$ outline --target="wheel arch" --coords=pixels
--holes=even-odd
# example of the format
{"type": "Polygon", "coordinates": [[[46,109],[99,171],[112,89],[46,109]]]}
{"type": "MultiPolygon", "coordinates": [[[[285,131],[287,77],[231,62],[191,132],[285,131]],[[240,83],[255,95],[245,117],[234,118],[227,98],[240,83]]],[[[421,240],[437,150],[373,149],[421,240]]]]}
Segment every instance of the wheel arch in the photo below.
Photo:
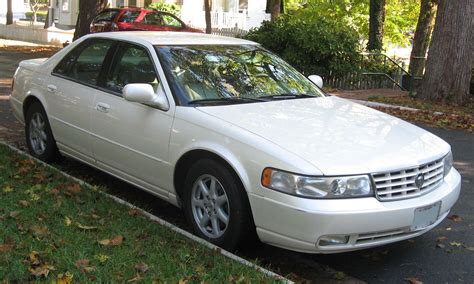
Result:
{"type": "Polygon", "coordinates": [[[186,152],[179,158],[175,165],[173,176],[173,184],[177,195],[181,199],[183,195],[184,185],[185,178],[192,164],[199,160],[208,158],[215,160],[221,163],[233,174],[236,179],[240,184],[245,191],[248,192],[248,185],[249,187],[248,177],[242,165],[235,159],[232,156],[226,155],[225,156],[208,149],[194,149],[186,152]]]}
{"type": "Polygon", "coordinates": [[[36,102],[40,103],[45,111],[47,112],[47,109],[43,98],[32,93],[33,92],[28,92],[28,93],[24,100],[22,106],[23,116],[26,120],[26,113],[28,109],[32,104],[36,102]]]}

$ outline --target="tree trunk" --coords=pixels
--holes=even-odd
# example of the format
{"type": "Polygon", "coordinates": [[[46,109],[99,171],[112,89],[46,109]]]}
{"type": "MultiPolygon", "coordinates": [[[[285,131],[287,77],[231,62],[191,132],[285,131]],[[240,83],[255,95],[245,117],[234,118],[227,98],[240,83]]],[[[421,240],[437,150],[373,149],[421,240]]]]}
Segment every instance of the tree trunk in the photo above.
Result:
{"type": "Polygon", "coordinates": [[[383,37],[385,17],[385,6],[386,0],[370,0],[369,31],[369,37],[367,47],[368,51],[377,51],[382,50],[383,42],[383,37]]]}
{"type": "Polygon", "coordinates": [[[474,12],[474,1],[470,0],[440,0],[434,29],[428,55],[425,73],[418,94],[420,98],[435,101],[450,102],[458,104],[464,103],[469,97],[469,88],[471,76],[471,68],[474,61],[473,56],[474,28],[474,21],[472,16],[474,12]]]}
{"type": "Polygon", "coordinates": [[[431,34],[433,30],[438,0],[421,0],[420,12],[414,37],[413,43],[413,47],[411,53],[410,59],[409,72],[413,77],[414,81],[422,78],[425,65],[425,60],[430,40],[431,34]]]}
{"type": "Polygon", "coordinates": [[[7,0],[7,8],[6,21],[6,25],[10,25],[13,24],[13,19],[12,4],[12,0],[7,0]]]}
{"type": "Polygon", "coordinates": [[[211,34],[212,33],[212,29],[211,12],[211,0],[204,0],[205,16],[206,28],[206,32],[207,34],[211,34]]]}
{"type": "Polygon", "coordinates": [[[271,21],[275,21],[280,15],[282,2],[281,0],[271,0],[271,21]]]}
{"type": "Polygon", "coordinates": [[[76,24],[73,40],[75,40],[89,33],[90,29],[90,24],[95,16],[102,10],[107,7],[108,1],[106,0],[79,0],[79,11],[78,18],[76,24]]]}

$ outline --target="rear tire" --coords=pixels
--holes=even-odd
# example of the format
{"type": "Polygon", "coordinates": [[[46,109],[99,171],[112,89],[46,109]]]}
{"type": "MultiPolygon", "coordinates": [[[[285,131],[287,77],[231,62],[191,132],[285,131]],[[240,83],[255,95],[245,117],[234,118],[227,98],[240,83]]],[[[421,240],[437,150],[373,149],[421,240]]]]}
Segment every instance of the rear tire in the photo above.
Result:
{"type": "Polygon", "coordinates": [[[58,149],[56,145],[46,113],[42,105],[38,102],[33,102],[28,108],[25,115],[25,128],[26,144],[31,155],[45,162],[52,162],[58,160],[60,156],[58,149]]]}
{"type": "Polygon", "coordinates": [[[255,228],[251,214],[247,194],[237,177],[222,164],[212,159],[202,159],[193,164],[189,170],[185,179],[183,198],[183,202],[186,219],[192,228],[195,234],[212,243],[227,250],[233,250],[251,236],[255,235],[255,228]]]}

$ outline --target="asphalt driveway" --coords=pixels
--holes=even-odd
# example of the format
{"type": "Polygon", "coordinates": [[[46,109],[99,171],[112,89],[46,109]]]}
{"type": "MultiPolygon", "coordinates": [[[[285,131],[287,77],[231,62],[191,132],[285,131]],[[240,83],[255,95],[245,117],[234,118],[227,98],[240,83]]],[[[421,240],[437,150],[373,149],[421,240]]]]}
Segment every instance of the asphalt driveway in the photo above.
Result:
{"type": "MultiPolygon", "coordinates": [[[[455,166],[463,176],[461,197],[450,214],[452,219],[446,219],[435,229],[420,237],[386,246],[357,252],[329,255],[311,255],[292,252],[265,245],[259,245],[250,250],[239,252],[242,256],[257,259],[271,268],[296,280],[309,280],[316,283],[339,282],[355,282],[359,279],[372,283],[400,283],[410,278],[429,283],[474,283],[474,134],[462,131],[437,129],[420,126],[439,136],[451,144],[454,155],[455,166]]],[[[66,160],[58,166],[70,173],[95,184],[104,185],[114,194],[186,229],[184,218],[178,209],[156,198],[110,176],[97,171],[72,160],[66,160]]],[[[9,81],[20,59],[33,58],[34,54],[2,51],[0,46],[0,140],[4,140],[20,148],[24,148],[23,126],[16,121],[11,112],[8,101],[9,81]]]]}

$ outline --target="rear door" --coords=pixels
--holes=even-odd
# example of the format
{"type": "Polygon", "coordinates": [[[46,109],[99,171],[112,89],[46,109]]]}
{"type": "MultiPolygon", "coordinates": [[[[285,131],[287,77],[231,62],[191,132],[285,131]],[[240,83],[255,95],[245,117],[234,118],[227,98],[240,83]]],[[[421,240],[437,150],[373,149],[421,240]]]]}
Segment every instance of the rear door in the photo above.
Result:
{"type": "Polygon", "coordinates": [[[122,96],[122,90],[125,85],[132,83],[146,83],[152,85],[156,92],[163,92],[163,87],[157,72],[152,58],[146,47],[130,43],[122,42],[117,46],[110,69],[104,80],[103,91],[97,93],[94,102],[95,107],[92,111],[91,116],[92,123],[91,128],[93,153],[95,158],[101,167],[106,169],[111,173],[122,177],[134,183],[151,190],[167,198],[163,176],[171,174],[168,159],[168,145],[173,119],[173,110],[162,110],[143,104],[126,101],[122,96]]]}
{"type": "Polygon", "coordinates": [[[79,45],[66,55],[54,69],[47,83],[47,89],[51,98],[48,116],[49,116],[54,135],[60,149],[65,150],[72,153],[79,158],[91,162],[90,128],[90,114],[91,110],[97,90],[97,85],[100,79],[100,75],[105,64],[106,58],[114,43],[113,40],[94,38],[85,41],[79,45]]]}

